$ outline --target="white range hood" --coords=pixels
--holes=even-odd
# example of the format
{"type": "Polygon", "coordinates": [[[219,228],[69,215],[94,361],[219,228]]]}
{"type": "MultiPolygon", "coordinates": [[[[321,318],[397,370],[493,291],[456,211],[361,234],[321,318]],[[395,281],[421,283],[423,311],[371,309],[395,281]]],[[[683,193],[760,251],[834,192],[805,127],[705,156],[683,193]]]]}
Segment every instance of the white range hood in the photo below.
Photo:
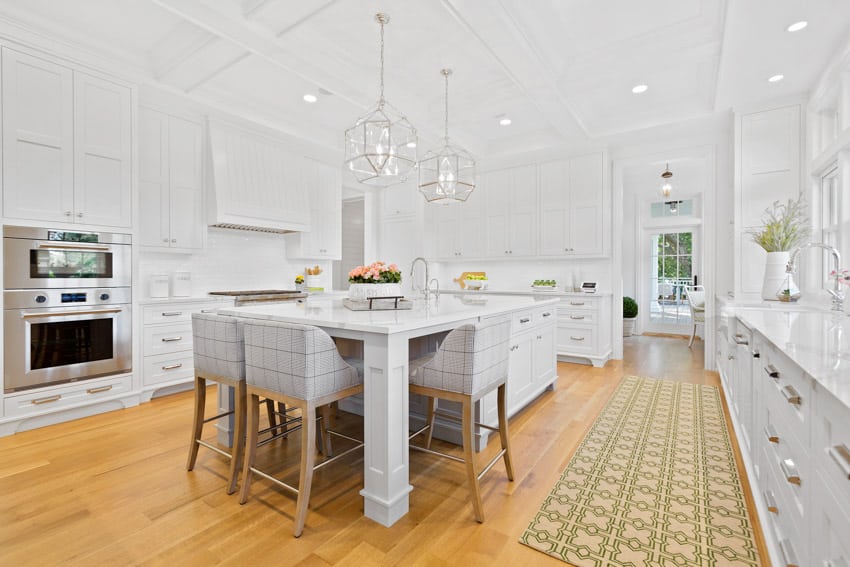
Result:
{"type": "Polygon", "coordinates": [[[302,176],[304,157],[286,148],[282,140],[223,121],[210,119],[209,127],[213,188],[208,197],[208,225],[218,227],[267,232],[284,233],[310,230],[310,213],[308,196],[303,187],[302,176]]]}

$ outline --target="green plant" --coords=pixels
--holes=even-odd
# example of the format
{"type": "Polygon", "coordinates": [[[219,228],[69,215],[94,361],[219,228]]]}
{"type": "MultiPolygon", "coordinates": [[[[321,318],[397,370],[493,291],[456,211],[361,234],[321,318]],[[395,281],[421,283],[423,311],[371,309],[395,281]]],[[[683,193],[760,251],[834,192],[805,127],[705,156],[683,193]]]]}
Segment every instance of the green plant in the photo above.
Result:
{"type": "Polygon", "coordinates": [[[809,221],[806,212],[807,208],[803,194],[796,200],[789,199],[785,204],[776,201],[767,208],[762,218],[763,226],[759,228],[748,231],[753,241],[760,246],[767,252],[789,251],[803,244],[810,235],[809,221]]]}
{"type": "Polygon", "coordinates": [[[637,317],[638,313],[638,305],[636,301],[632,298],[624,295],[623,300],[623,318],[632,318],[637,317]]]}

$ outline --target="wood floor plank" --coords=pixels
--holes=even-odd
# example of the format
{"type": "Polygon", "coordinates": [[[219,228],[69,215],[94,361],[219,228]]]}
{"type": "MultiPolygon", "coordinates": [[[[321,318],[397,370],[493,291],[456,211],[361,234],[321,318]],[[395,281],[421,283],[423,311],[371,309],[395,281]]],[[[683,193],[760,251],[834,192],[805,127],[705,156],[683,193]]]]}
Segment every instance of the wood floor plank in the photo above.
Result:
{"type": "MultiPolygon", "coordinates": [[[[557,561],[518,543],[521,534],[558,478],[587,430],[624,375],[640,375],[718,386],[718,374],[704,371],[700,349],[687,349],[687,340],[653,337],[627,337],[625,361],[611,361],[603,368],[559,363],[556,389],[545,393],[509,421],[516,481],[508,483],[503,464],[498,462],[480,483],[487,522],[475,523],[463,465],[412,451],[410,513],[389,529],[363,517],[362,482],[362,453],[355,453],[316,473],[307,523],[302,538],[292,538],[295,497],[263,480],[253,482],[250,500],[244,505],[224,491],[229,461],[202,448],[194,472],[184,470],[192,415],[192,394],[187,392],[160,398],[139,406],[0,438],[0,494],[0,565],[41,565],[243,565],[260,561],[309,567],[351,565],[413,565],[417,566],[476,565],[559,565],[557,561]]],[[[258,457],[291,482],[297,479],[298,435],[263,447],[258,457]]],[[[359,436],[362,419],[340,412],[334,426],[359,436]]],[[[499,449],[495,437],[479,456],[482,463],[499,449]]],[[[460,455],[456,446],[435,440],[435,447],[460,455]]],[[[213,411],[216,396],[208,395],[208,411],[213,411]]]]}

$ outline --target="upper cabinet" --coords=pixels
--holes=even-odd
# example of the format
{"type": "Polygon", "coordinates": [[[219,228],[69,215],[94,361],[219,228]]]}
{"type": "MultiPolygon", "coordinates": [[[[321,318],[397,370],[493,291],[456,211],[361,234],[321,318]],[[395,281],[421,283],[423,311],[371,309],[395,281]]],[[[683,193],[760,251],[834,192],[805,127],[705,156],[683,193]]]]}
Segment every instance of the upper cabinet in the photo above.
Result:
{"type": "Polygon", "coordinates": [[[467,259],[484,257],[487,253],[484,208],[485,198],[484,194],[480,189],[476,189],[469,196],[466,202],[447,205],[434,204],[426,205],[433,216],[435,250],[434,255],[439,258],[467,259]]]}
{"type": "Polygon", "coordinates": [[[398,216],[407,216],[417,214],[424,201],[422,194],[418,190],[417,185],[414,179],[401,184],[383,188],[381,191],[381,204],[383,216],[387,218],[398,216]]]}
{"type": "Polygon", "coordinates": [[[66,222],[129,228],[131,221],[132,99],[129,87],[98,78],[51,61],[2,48],[3,165],[3,203],[5,216],[30,220],[66,222]]]}
{"type": "Polygon", "coordinates": [[[342,179],[341,170],[338,165],[331,165],[309,158],[304,157],[300,190],[309,197],[310,219],[309,230],[287,236],[288,255],[292,258],[319,259],[340,259],[342,252],[341,248],[342,204],[342,179]]]}
{"type": "Polygon", "coordinates": [[[485,194],[486,210],[487,255],[491,257],[512,257],[531,256],[536,253],[537,231],[537,167],[533,165],[526,165],[487,173],[482,188],[485,194]]]}
{"type": "Polygon", "coordinates": [[[166,114],[147,108],[141,108],[139,115],[139,240],[141,245],[176,251],[189,251],[202,248],[206,226],[203,217],[203,151],[204,123],[166,114]]]}
{"type": "Polygon", "coordinates": [[[540,167],[540,254],[547,256],[598,256],[603,254],[604,248],[603,236],[604,216],[603,153],[595,153],[574,158],[544,163],[540,167]]]}

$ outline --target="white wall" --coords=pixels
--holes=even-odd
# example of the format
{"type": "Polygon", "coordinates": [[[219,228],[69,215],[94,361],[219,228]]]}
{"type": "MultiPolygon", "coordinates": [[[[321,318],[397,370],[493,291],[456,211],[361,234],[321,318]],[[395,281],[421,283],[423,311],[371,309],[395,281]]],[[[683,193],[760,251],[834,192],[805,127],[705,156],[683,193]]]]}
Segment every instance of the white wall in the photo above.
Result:
{"type": "Polygon", "coordinates": [[[497,290],[517,290],[528,291],[535,279],[555,279],[561,291],[568,285],[579,286],[582,281],[598,281],[600,286],[600,291],[610,292],[610,259],[585,259],[581,260],[565,259],[552,260],[538,259],[528,260],[490,260],[434,263],[432,267],[432,276],[439,279],[441,289],[460,289],[459,284],[452,280],[459,277],[462,272],[483,271],[487,273],[489,288],[497,290]]]}

